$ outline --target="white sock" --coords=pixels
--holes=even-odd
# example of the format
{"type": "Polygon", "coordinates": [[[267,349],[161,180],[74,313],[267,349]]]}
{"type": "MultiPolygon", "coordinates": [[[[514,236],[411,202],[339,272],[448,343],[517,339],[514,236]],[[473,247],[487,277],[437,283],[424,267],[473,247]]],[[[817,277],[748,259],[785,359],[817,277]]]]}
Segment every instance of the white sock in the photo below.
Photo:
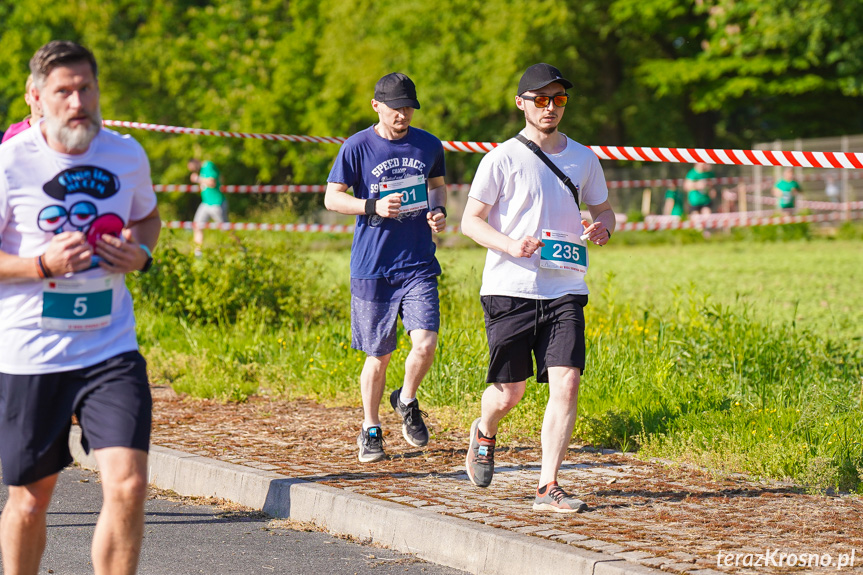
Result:
{"type": "Polygon", "coordinates": [[[363,424],[363,429],[364,431],[368,431],[369,428],[374,427],[380,427],[380,424],[369,424],[364,421],[363,424]]]}
{"type": "Polygon", "coordinates": [[[406,406],[416,399],[414,398],[416,397],[408,397],[404,395],[404,392],[401,392],[399,400],[401,404],[406,406]]]}

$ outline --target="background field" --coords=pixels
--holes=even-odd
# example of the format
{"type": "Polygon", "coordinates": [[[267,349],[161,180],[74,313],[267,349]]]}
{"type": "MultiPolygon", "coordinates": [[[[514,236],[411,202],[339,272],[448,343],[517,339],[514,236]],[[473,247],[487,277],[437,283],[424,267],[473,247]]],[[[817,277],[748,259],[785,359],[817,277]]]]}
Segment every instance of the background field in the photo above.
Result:
{"type": "MultiPolygon", "coordinates": [[[[863,468],[863,449],[858,441],[863,425],[863,353],[860,346],[863,305],[859,228],[848,227],[843,236],[775,242],[729,237],[694,244],[673,235],[662,245],[632,245],[623,233],[616,245],[591,251],[590,303],[587,309],[588,365],[583,380],[576,433],[583,441],[704,464],[723,472],[742,471],[765,477],[790,478],[812,489],[858,489],[863,468]]],[[[252,394],[313,398],[329,404],[359,405],[358,378],[363,356],[350,348],[347,236],[244,235],[247,253],[237,251],[228,241],[201,259],[189,258],[186,232],[165,232],[153,272],[131,280],[138,307],[139,335],[154,380],[191,395],[242,401],[252,394]]],[[[478,293],[485,250],[465,247],[439,248],[443,322],[437,359],[419,394],[422,402],[444,426],[465,427],[476,415],[484,381],[487,351],[478,293]]],[[[503,425],[499,441],[510,444],[536,440],[547,395],[545,387],[531,383],[529,394],[503,425]]],[[[402,333],[390,367],[388,390],[399,386],[409,341],[402,333]]],[[[445,238],[447,244],[462,245],[458,238],[445,238]]]]}

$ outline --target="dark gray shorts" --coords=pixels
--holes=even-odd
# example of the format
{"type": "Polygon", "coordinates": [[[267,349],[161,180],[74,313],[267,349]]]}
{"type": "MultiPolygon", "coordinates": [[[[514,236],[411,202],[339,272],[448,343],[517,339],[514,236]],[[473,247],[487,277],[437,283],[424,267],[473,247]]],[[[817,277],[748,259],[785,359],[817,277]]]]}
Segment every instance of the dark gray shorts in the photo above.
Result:
{"type": "Polygon", "coordinates": [[[392,294],[385,300],[371,301],[352,295],[351,310],[352,347],[365,352],[368,356],[378,357],[390,354],[397,348],[396,336],[397,318],[401,317],[405,330],[409,333],[416,329],[438,332],[440,324],[439,300],[436,276],[416,279],[409,279],[393,287],[392,294]]]}
{"type": "Polygon", "coordinates": [[[82,444],[86,450],[110,447],[125,447],[148,451],[151,428],[152,401],[146,371],[146,362],[138,351],[131,351],[113,357],[94,366],[66,372],[38,375],[14,375],[0,373],[0,458],[2,462],[3,482],[8,485],[27,485],[59,472],[72,461],[68,445],[72,414],[76,415],[82,427],[82,444]]]}
{"type": "Polygon", "coordinates": [[[490,357],[487,383],[512,383],[524,381],[534,374],[532,355],[535,356],[537,367],[537,382],[548,383],[548,367],[575,367],[584,372],[585,362],[584,316],[583,309],[588,300],[588,295],[567,295],[551,300],[542,300],[493,295],[480,297],[484,312],[490,357]]]}

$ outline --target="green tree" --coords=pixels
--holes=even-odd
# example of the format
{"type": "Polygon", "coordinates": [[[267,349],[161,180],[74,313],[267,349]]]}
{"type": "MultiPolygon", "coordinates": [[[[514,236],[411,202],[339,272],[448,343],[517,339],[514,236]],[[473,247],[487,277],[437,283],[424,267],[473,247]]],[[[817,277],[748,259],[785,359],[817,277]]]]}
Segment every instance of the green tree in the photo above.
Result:
{"type": "MultiPolygon", "coordinates": [[[[634,19],[636,29],[652,31],[654,36],[667,36],[665,22],[699,22],[694,28],[676,27],[682,33],[672,42],[686,49],[680,54],[667,50],[665,55],[645,59],[638,68],[641,81],[661,96],[684,97],[691,114],[712,114],[721,140],[742,144],[758,139],[831,135],[862,130],[860,94],[863,83],[863,34],[863,3],[840,0],[776,0],[769,2],[751,0],[618,0],[616,14],[619,20],[634,19]]],[[[700,138],[699,143],[710,144],[713,138],[700,138]]]]}

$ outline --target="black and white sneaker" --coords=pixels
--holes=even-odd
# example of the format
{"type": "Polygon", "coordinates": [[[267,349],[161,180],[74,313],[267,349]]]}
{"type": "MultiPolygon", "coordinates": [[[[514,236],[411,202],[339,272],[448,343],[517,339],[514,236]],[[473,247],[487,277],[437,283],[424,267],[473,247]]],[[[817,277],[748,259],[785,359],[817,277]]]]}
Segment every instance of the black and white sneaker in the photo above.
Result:
{"type": "Polygon", "coordinates": [[[415,447],[423,447],[427,445],[429,440],[429,435],[428,430],[423,420],[428,414],[419,408],[419,404],[416,398],[407,405],[402,404],[400,400],[401,388],[392,392],[390,399],[391,404],[394,410],[403,420],[402,432],[405,439],[409,444],[415,447]]]}
{"type": "Polygon", "coordinates": [[[383,448],[383,436],[381,426],[374,426],[366,430],[362,428],[356,442],[359,448],[358,461],[365,463],[378,461],[387,458],[383,448]]]}

